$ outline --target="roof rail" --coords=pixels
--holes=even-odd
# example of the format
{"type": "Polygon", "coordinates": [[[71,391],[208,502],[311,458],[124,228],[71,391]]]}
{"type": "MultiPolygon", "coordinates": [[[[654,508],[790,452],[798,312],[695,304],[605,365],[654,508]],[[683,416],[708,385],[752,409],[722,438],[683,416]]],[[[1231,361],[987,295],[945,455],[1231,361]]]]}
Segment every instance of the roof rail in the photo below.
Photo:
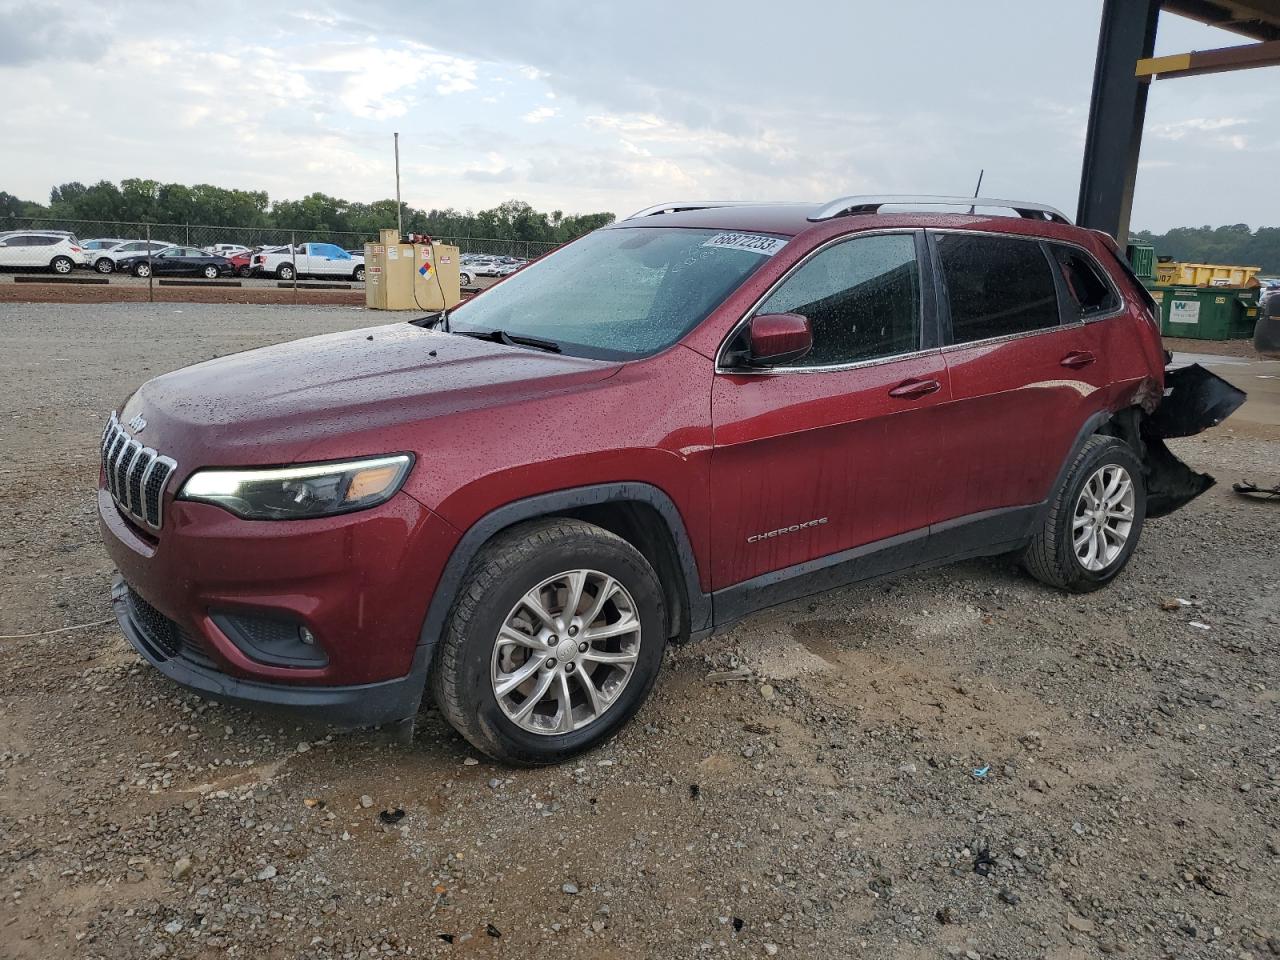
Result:
{"type": "Polygon", "coordinates": [[[1009,209],[1022,218],[1070,224],[1070,220],[1060,211],[1053,207],[1037,203],[978,197],[929,196],[911,195],[881,195],[877,196],[848,196],[833,200],[808,217],[809,221],[817,222],[841,216],[876,214],[882,206],[894,205],[917,206],[953,206],[969,208],[982,207],[996,207],[1009,209]]]}
{"type": "Polygon", "coordinates": [[[663,214],[706,209],[740,206],[758,206],[785,205],[792,202],[788,201],[676,201],[657,204],[643,209],[624,219],[628,220],[663,214]]]}

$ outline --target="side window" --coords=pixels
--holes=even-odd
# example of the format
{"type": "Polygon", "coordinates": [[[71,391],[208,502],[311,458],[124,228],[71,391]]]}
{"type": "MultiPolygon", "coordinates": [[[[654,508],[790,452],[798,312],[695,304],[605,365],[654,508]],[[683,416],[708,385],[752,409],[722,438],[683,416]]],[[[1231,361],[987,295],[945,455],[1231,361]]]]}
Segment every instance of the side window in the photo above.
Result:
{"type": "Polygon", "coordinates": [[[814,349],[794,366],[818,366],[843,364],[913,352],[919,348],[921,322],[919,273],[913,234],[889,234],[849,239],[817,254],[792,275],[758,310],[759,314],[792,312],[807,316],[813,329],[814,349]]]}
{"type": "Polygon", "coordinates": [[[1056,289],[1048,261],[1038,240],[987,236],[976,233],[937,234],[937,246],[949,302],[953,343],[964,343],[1055,327],[1061,323],[1056,289]]]}
{"type": "Polygon", "coordinates": [[[1112,312],[1120,306],[1119,298],[1112,287],[1105,279],[1095,261],[1081,250],[1061,245],[1053,245],[1052,249],[1067,297],[1067,311],[1069,316],[1086,319],[1112,312]]]}

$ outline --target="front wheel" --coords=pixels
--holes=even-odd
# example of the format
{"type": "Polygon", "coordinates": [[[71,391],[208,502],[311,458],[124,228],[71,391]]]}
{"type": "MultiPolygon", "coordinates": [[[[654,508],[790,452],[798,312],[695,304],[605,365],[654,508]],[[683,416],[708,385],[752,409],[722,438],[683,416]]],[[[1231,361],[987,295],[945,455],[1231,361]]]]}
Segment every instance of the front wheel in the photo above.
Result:
{"type": "Polygon", "coordinates": [[[352,279],[357,282],[363,282],[365,278],[365,267],[362,265],[356,267],[353,272],[352,279]]]}
{"type": "Polygon", "coordinates": [[[473,286],[472,285],[472,279],[471,275],[465,272],[459,274],[460,286],[466,288],[473,286]]]}
{"type": "Polygon", "coordinates": [[[666,611],[661,586],[650,564],[629,542],[599,527],[569,518],[524,523],[498,536],[476,556],[460,589],[437,654],[432,683],[442,714],[471,744],[496,759],[522,766],[555,763],[596,745],[619,730],[643,704],[656,680],[666,642],[666,611]]]}
{"type": "Polygon", "coordinates": [[[212,265],[206,265],[203,270],[203,275],[208,279],[217,279],[220,273],[218,266],[212,265]]]}
{"type": "Polygon", "coordinates": [[[1129,446],[1115,437],[1100,435],[1089,438],[1077,455],[1061,487],[1052,500],[1042,524],[1022,558],[1025,568],[1036,578],[1049,585],[1077,593],[1093,591],[1112,581],[1127,563],[1137,545],[1145,519],[1146,495],[1141,462],[1129,446]]]}
{"type": "Polygon", "coordinates": [[[95,270],[101,274],[111,274],[115,268],[115,264],[110,258],[102,257],[97,260],[94,265],[95,270]]]}
{"type": "Polygon", "coordinates": [[[141,262],[133,267],[133,274],[135,277],[146,278],[151,276],[152,270],[151,265],[145,262],[141,262]]]}

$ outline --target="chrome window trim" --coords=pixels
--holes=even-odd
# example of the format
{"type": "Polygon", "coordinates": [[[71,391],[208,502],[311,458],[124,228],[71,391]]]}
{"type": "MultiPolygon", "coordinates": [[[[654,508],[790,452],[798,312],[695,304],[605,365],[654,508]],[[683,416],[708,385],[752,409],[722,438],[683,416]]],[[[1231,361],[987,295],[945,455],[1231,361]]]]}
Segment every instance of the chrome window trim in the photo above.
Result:
{"type": "MultiPolygon", "coordinates": [[[[1115,285],[1110,275],[1087,248],[1073,241],[1042,237],[1029,234],[955,228],[929,228],[924,228],[927,234],[946,234],[972,236],[989,236],[1069,247],[1082,253],[1092,261],[1120,304],[1116,309],[1103,315],[1079,319],[1046,327],[983,339],[943,344],[940,349],[945,353],[953,352],[957,349],[986,345],[995,345],[1111,319],[1125,313],[1125,299],[1115,285]]],[[[950,320],[950,299],[945,290],[945,273],[940,270],[942,300],[946,303],[948,321],[950,320]]],[[[954,335],[954,330],[948,322],[947,334],[954,335]]]]}
{"type": "MultiPolygon", "coordinates": [[[[890,356],[872,358],[840,364],[816,366],[781,366],[756,369],[750,368],[728,367],[723,364],[723,356],[729,344],[769,298],[799,270],[817,255],[838,244],[865,237],[891,235],[905,235],[913,238],[925,228],[919,227],[895,227],[869,230],[854,230],[829,239],[810,251],[794,264],[751,305],[720,342],[715,355],[714,374],[751,376],[793,373],[824,373],[844,371],[938,353],[939,347],[932,347],[890,356]]],[[[923,282],[921,277],[921,301],[918,306],[919,334],[923,338],[924,309],[923,296],[923,282]]],[[[917,258],[918,277],[922,272],[917,258]]]]}

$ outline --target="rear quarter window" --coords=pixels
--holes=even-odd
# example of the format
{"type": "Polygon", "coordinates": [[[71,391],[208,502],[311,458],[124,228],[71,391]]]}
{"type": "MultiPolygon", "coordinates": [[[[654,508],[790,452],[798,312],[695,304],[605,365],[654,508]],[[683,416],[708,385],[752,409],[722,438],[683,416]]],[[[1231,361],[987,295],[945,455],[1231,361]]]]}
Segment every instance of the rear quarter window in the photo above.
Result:
{"type": "Polygon", "coordinates": [[[1080,249],[1054,243],[1051,248],[1063,286],[1068,316],[1074,319],[1088,319],[1112,313],[1121,306],[1120,299],[1100,266],[1091,256],[1080,249]]]}

